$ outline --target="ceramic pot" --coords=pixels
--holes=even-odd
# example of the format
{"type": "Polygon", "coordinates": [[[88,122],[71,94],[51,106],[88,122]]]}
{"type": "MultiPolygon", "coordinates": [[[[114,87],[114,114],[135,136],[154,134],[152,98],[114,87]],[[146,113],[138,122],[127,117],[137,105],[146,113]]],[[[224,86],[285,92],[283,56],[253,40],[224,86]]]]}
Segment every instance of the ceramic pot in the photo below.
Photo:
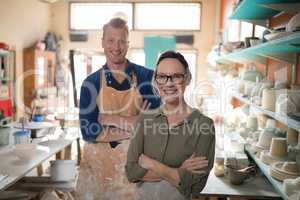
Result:
{"type": "Polygon", "coordinates": [[[250,176],[254,169],[254,167],[247,167],[243,169],[239,169],[231,165],[227,165],[229,166],[226,166],[228,171],[228,176],[231,184],[237,185],[241,185],[246,179],[250,178],[250,176]]]}

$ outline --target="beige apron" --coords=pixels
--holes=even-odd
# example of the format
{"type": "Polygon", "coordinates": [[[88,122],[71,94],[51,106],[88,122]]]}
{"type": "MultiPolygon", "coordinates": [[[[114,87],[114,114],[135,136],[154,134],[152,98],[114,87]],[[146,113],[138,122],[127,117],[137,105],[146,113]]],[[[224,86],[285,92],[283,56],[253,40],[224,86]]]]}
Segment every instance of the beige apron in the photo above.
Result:
{"type": "MultiPolygon", "coordinates": [[[[125,140],[115,148],[113,150],[108,143],[85,143],[83,150],[83,157],[80,166],[79,178],[76,193],[76,199],[81,200],[133,200],[135,193],[135,185],[129,183],[126,177],[124,169],[127,151],[129,144],[129,140],[125,140]]],[[[139,106],[141,105],[142,99],[138,89],[133,86],[137,84],[134,72],[131,80],[133,83],[131,88],[123,92],[107,86],[105,77],[104,70],[102,74],[101,88],[97,98],[97,103],[100,113],[113,114],[118,114],[124,116],[136,116],[139,112],[139,106]]]]}
{"type": "Polygon", "coordinates": [[[187,200],[177,189],[174,185],[173,187],[168,181],[163,180],[159,182],[145,182],[138,186],[137,189],[136,195],[134,200],[187,200]]]}

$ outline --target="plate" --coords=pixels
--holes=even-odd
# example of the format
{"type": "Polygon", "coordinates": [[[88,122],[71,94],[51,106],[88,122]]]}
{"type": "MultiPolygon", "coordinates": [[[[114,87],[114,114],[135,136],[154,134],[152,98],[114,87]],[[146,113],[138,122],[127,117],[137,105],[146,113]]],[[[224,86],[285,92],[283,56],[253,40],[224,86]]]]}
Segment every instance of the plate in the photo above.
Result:
{"type": "Polygon", "coordinates": [[[271,33],[264,36],[264,38],[268,40],[268,41],[273,40],[287,36],[293,34],[293,32],[273,32],[275,33],[271,33]]]}

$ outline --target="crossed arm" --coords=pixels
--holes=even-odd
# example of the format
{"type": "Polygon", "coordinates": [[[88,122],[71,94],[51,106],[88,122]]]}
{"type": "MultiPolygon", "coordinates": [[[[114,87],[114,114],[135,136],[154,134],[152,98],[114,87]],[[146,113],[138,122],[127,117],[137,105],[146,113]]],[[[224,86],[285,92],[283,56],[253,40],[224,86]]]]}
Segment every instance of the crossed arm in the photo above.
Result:
{"type": "Polygon", "coordinates": [[[148,156],[142,154],[139,158],[138,162],[141,167],[148,170],[144,176],[140,180],[144,181],[151,182],[159,181],[163,179],[175,186],[178,186],[180,182],[180,179],[178,171],[179,168],[185,169],[195,174],[205,174],[206,172],[205,168],[207,168],[208,164],[208,160],[204,157],[198,157],[194,154],[189,158],[183,162],[181,166],[178,168],[173,168],[166,165],[148,157],[148,156]]]}
{"type": "MultiPolygon", "coordinates": [[[[143,154],[144,150],[144,134],[142,126],[138,126],[134,133],[135,137],[132,138],[127,155],[127,162],[125,168],[127,177],[130,182],[141,182],[139,181],[153,182],[165,180],[177,188],[180,192],[186,196],[190,195],[192,193],[198,193],[203,189],[206,183],[209,173],[212,168],[214,160],[215,139],[214,134],[214,127],[206,134],[202,134],[196,145],[194,154],[187,159],[178,167],[171,167],[147,156],[143,154]]],[[[142,116],[137,123],[141,123],[147,119],[142,116]]],[[[212,122],[206,122],[213,126],[212,122]]]]}
{"type": "MultiPolygon", "coordinates": [[[[112,126],[108,128],[104,128],[104,129],[101,134],[100,133],[96,139],[97,142],[104,142],[119,141],[129,139],[134,126],[138,117],[138,115],[134,116],[126,116],[126,117],[116,114],[112,115],[108,114],[102,114],[98,116],[98,122],[103,125],[108,126],[112,126]]],[[[147,110],[150,108],[151,104],[146,99],[141,107],[141,111],[147,110]]]]}

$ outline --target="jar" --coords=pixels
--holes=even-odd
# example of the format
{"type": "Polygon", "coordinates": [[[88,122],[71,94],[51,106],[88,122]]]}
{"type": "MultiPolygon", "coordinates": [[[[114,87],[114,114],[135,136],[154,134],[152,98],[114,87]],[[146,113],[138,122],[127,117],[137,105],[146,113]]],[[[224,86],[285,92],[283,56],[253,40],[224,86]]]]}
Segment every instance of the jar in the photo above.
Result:
{"type": "Polygon", "coordinates": [[[30,135],[30,131],[26,130],[19,130],[21,131],[16,131],[14,135],[15,143],[16,144],[29,144],[31,139],[30,135]]]}

